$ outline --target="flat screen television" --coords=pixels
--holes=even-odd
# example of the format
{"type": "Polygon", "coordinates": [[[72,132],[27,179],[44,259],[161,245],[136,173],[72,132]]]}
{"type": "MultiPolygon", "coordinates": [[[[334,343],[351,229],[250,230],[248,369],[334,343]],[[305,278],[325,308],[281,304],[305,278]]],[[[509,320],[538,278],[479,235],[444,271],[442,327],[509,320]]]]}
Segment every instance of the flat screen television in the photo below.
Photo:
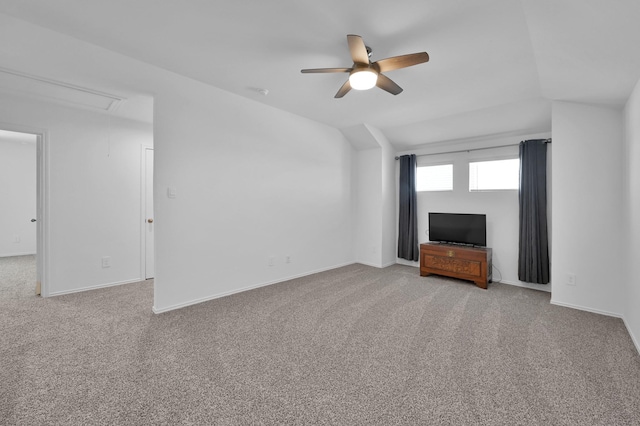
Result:
{"type": "Polygon", "coordinates": [[[433,241],[481,246],[486,246],[486,214],[436,213],[429,212],[429,240],[433,241]]]}

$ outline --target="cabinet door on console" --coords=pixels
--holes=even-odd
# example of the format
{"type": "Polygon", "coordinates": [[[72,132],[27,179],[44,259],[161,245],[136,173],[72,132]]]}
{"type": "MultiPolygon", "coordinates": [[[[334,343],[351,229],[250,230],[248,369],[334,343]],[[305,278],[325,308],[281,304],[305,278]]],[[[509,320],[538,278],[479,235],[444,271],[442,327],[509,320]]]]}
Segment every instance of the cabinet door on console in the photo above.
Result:
{"type": "Polygon", "coordinates": [[[479,277],[481,276],[481,263],[478,261],[473,261],[448,257],[435,256],[426,254],[424,258],[426,264],[429,268],[461,274],[479,277]]]}

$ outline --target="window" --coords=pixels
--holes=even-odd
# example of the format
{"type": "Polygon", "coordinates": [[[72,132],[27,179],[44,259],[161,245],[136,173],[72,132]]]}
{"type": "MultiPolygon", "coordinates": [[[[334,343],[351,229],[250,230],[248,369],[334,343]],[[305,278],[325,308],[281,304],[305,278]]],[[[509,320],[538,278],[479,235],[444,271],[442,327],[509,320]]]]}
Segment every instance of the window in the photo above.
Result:
{"type": "Polygon", "coordinates": [[[416,192],[427,191],[453,191],[453,164],[443,164],[445,165],[425,166],[421,166],[417,167],[416,182],[416,192]]]}
{"type": "Polygon", "coordinates": [[[475,162],[469,162],[469,191],[485,191],[508,190],[519,190],[519,174],[520,162],[518,157],[514,159],[475,162]]]}

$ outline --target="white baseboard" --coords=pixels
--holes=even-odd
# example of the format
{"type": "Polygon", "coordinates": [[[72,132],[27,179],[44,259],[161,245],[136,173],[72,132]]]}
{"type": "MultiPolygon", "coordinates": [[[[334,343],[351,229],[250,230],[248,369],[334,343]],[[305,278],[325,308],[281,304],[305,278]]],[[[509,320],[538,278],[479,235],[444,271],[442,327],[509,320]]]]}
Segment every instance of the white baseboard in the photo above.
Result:
{"type": "Polygon", "coordinates": [[[70,290],[66,290],[57,292],[49,292],[48,297],[57,296],[76,293],[103,288],[116,286],[146,281],[143,279],[137,278],[135,279],[127,280],[102,284],[70,290]]]}
{"type": "Polygon", "coordinates": [[[405,259],[399,258],[396,259],[396,264],[397,264],[419,268],[420,265],[418,261],[409,261],[405,259]]]}
{"type": "Polygon", "coordinates": [[[21,256],[34,255],[37,253],[33,252],[23,252],[19,253],[15,253],[5,254],[1,254],[0,257],[14,257],[21,256]]]}
{"type": "Polygon", "coordinates": [[[382,269],[396,264],[396,262],[395,261],[391,262],[381,265],[377,265],[369,262],[361,261],[357,261],[353,263],[356,263],[377,268],[382,269]]]}
{"type": "Polygon", "coordinates": [[[359,262],[352,261],[354,262],[348,262],[299,274],[275,280],[261,283],[212,295],[161,308],[152,307],[152,311],[156,314],[158,314],[186,307],[231,295],[271,285],[314,274],[354,264],[359,262]]]}
{"type": "Polygon", "coordinates": [[[590,308],[578,305],[562,302],[557,301],[552,299],[550,303],[554,305],[575,309],[579,310],[598,314],[623,319],[623,315],[618,313],[609,312],[607,311],[590,308]]]}
{"type": "Polygon", "coordinates": [[[640,355],[640,342],[632,332],[631,329],[624,316],[622,316],[623,323],[624,323],[628,333],[639,355],[640,355]]]}
{"type": "MultiPolygon", "coordinates": [[[[534,290],[547,292],[551,293],[551,284],[537,286],[529,285],[519,281],[501,280],[500,283],[502,283],[515,286],[534,290]]],[[[419,262],[407,261],[408,260],[398,258],[395,263],[397,264],[419,268],[419,262]]],[[[369,266],[375,266],[374,264],[369,266]]],[[[362,261],[358,263],[363,263],[362,261]]]]}
{"type": "Polygon", "coordinates": [[[559,306],[571,308],[603,315],[616,318],[620,318],[625,326],[626,330],[630,337],[639,355],[640,353],[640,342],[633,333],[624,315],[596,309],[588,308],[581,306],[562,302],[554,301],[552,298],[551,304],[559,306]]]}
{"type": "Polygon", "coordinates": [[[546,292],[551,293],[551,287],[550,283],[545,285],[536,285],[530,284],[528,285],[520,281],[501,280],[499,283],[501,283],[515,286],[523,288],[546,292]]]}
{"type": "Polygon", "coordinates": [[[380,266],[369,262],[363,261],[356,261],[355,263],[367,266],[378,268],[380,268],[380,266]]]}

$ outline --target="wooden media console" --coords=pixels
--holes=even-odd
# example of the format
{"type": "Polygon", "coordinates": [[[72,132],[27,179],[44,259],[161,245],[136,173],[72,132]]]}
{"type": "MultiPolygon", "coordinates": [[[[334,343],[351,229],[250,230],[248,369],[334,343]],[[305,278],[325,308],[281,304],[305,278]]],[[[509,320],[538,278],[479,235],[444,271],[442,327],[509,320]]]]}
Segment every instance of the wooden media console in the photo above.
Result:
{"type": "Polygon", "coordinates": [[[472,281],[480,288],[487,289],[488,284],[492,279],[492,248],[485,248],[437,243],[425,243],[420,245],[420,275],[423,276],[434,274],[472,281]]]}

